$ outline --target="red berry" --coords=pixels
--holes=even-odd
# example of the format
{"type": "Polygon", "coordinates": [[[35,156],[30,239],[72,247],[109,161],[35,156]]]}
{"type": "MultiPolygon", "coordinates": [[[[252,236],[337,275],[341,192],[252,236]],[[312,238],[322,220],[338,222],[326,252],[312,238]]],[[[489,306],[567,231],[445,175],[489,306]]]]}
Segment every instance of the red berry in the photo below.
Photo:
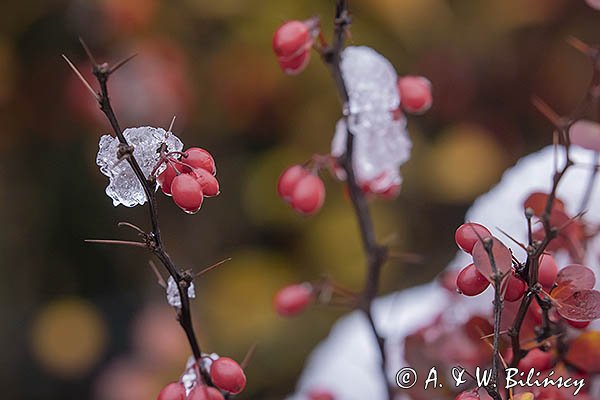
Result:
{"type": "Polygon", "coordinates": [[[238,394],[245,388],[246,382],[246,377],[243,370],[237,362],[227,357],[222,357],[211,363],[210,372],[211,379],[215,386],[222,390],[226,391],[233,394],[238,394]]]}
{"type": "Polygon", "coordinates": [[[160,392],[156,400],[186,400],[186,392],[185,388],[182,383],[176,382],[172,382],[165,386],[160,392]]]}
{"type": "Polygon", "coordinates": [[[484,239],[492,236],[490,232],[487,228],[482,225],[475,223],[466,223],[458,227],[455,234],[455,240],[458,246],[467,253],[471,253],[476,242],[480,241],[480,237],[484,239]]]}
{"type": "Polygon", "coordinates": [[[390,172],[386,170],[376,177],[370,180],[366,181],[360,182],[360,186],[362,191],[367,194],[374,194],[381,198],[386,199],[391,199],[395,198],[399,194],[401,189],[401,185],[396,183],[388,183],[385,181],[388,181],[390,172]],[[381,183],[386,182],[387,183],[384,187],[381,183]]]}
{"type": "Polygon", "coordinates": [[[288,168],[280,175],[277,186],[277,191],[279,196],[286,201],[291,201],[291,197],[295,187],[299,180],[303,178],[308,175],[308,171],[300,165],[295,165],[288,168]]]}
{"type": "Polygon", "coordinates": [[[455,400],[480,400],[480,396],[477,391],[469,390],[471,391],[466,391],[461,393],[456,396],[455,400]]]}
{"type": "Polygon", "coordinates": [[[301,21],[288,21],[278,28],[273,37],[273,49],[278,59],[280,66],[286,74],[296,74],[302,71],[308,63],[310,56],[310,49],[313,40],[309,26],[305,23],[301,21]]]}
{"type": "Polygon", "coordinates": [[[456,283],[457,287],[462,294],[469,296],[473,296],[477,295],[481,293],[487,288],[490,283],[477,269],[474,264],[470,264],[461,270],[457,277],[456,283]]]}
{"type": "Polygon", "coordinates": [[[407,111],[413,113],[422,113],[426,111],[430,108],[432,103],[431,82],[426,78],[419,76],[406,76],[399,79],[397,84],[400,95],[402,107],[407,111]]]}
{"type": "Polygon", "coordinates": [[[196,168],[193,172],[193,176],[200,185],[204,196],[210,197],[215,196],[219,194],[219,184],[216,178],[208,171],[204,169],[200,168],[196,168]]]}
{"type": "Polygon", "coordinates": [[[321,179],[317,176],[309,174],[298,181],[292,193],[291,204],[294,209],[299,212],[305,214],[312,214],[318,211],[323,205],[325,197],[325,186],[321,179]]]}
{"type": "Polygon", "coordinates": [[[224,400],[224,397],[219,390],[213,387],[201,386],[195,386],[190,392],[186,400],[224,400]]]}
{"type": "Polygon", "coordinates": [[[538,281],[542,286],[546,288],[550,288],[553,286],[558,274],[558,267],[554,259],[551,255],[543,254],[540,258],[539,264],[538,277],[538,281]]]}
{"type": "MultiPolygon", "coordinates": [[[[188,149],[184,152],[187,156],[181,157],[181,162],[185,163],[193,168],[200,168],[205,170],[214,175],[216,174],[216,166],[213,158],[209,152],[201,148],[192,148],[188,149]]],[[[189,172],[188,170],[183,172],[189,172]]]]}
{"type": "Polygon", "coordinates": [[[166,168],[162,173],[157,176],[157,181],[161,188],[162,192],[166,195],[171,196],[171,186],[173,179],[178,175],[178,170],[175,165],[167,162],[166,168]]]}
{"type": "Polygon", "coordinates": [[[307,284],[295,284],[284,287],[277,292],[273,300],[273,306],[276,312],[281,316],[291,316],[296,315],[301,312],[310,304],[313,299],[313,290],[311,286],[307,284]]]}
{"type": "Polygon", "coordinates": [[[519,361],[518,365],[518,369],[522,372],[528,373],[532,368],[537,372],[542,372],[548,370],[552,365],[552,355],[549,353],[536,348],[529,351],[527,355],[519,361]]]}
{"type": "Polygon", "coordinates": [[[280,58],[278,60],[280,67],[286,74],[291,75],[296,75],[303,71],[309,63],[311,54],[309,51],[304,51],[297,56],[291,59],[287,60],[280,58]]]}
{"type": "Polygon", "coordinates": [[[311,400],[335,400],[335,399],[334,395],[330,392],[326,390],[320,389],[313,389],[315,390],[311,390],[308,394],[308,399],[311,400]]]}
{"type": "Polygon", "coordinates": [[[532,322],[532,323],[537,325],[538,324],[542,323],[543,317],[543,312],[541,308],[541,307],[537,301],[533,301],[530,306],[528,310],[527,315],[532,322]]]}
{"type": "Polygon", "coordinates": [[[584,329],[588,327],[590,325],[591,321],[574,321],[566,319],[566,322],[572,327],[576,329],[584,329]]]}
{"type": "Polygon", "coordinates": [[[505,291],[504,298],[506,301],[513,302],[518,300],[522,298],[527,288],[527,284],[520,278],[514,274],[510,274],[506,280],[505,283],[506,290],[505,291]]]}
{"type": "Polygon", "coordinates": [[[189,213],[195,213],[200,209],[203,201],[203,194],[201,184],[190,174],[182,173],[174,178],[171,186],[171,190],[174,202],[183,210],[189,213]]]}

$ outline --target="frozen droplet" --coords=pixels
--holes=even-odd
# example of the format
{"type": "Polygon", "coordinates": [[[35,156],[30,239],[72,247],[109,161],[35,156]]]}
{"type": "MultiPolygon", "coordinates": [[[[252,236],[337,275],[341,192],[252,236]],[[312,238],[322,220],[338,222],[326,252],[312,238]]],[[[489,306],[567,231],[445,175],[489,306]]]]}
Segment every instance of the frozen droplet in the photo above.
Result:
{"type": "MultiPolygon", "coordinates": [[[[116,137],[109,135],[103,135],[100,139],[96,162],[102,173],[109,178],[109,183],[106,189],[106,194],[112,199],[115,206],[121,204],[130,207],[145,203],[147,199],[142,186],[127,160],[118,160],[117,155],[120,142],[116,137]]],[[[159,158],[159,150],[162,144],[166,145],[168,151],[182,151],[184,145],[177,136],[161,128],[147,127],[127,128],[123,133],[128,143],[134,147],[133,154],[147,179],[158,162],[159,158]]],[[[159,171],[165,168],[164,164],[159,171]]]]}
{"type": "Polygon", "coordinates": [[[391,63],[384,57],[370,47],[362,46],[349,46],[342,51],[340,67],[349,97],[349,114],[378,111],[389,111],[398,108],[400,103],[400,98],[397,87],[397,74],[391,63]]]}
{"type": "MultiPolygon", "coordinates": [[[[393,186],[399,185],[402,181],[399,169],[410,157],[412,145],[411,141],[406,130],[406,122],[403,118],[396,120],[390,117],[386,113],[361,113],[362,122],[352,124],[352,117],[349,117],[351,127],[350,132],[354,134],[354,129],[362,129],[364,134],[353,135],[353,165],[358,183],[362,185],[368,184],[370,189],[375,193],[384,192],[393,186]]],[[[340,119],[336,126],[336,132],[332,141],[331,154],[336,157],[342,156],[346,152],[347,125],[345,119],[340,119]]]]}
{"type": "Polygon", "coordinates": [[[209,354],[203,354],[203,356],[201,360],[201,368],[208,371],[210,368],[213,362],[219,359],[221,357],[216,353],[211,353],[209,354]]]}
{"type": "Polygon", "coordinates": [[[196,362],[194,356],[190,356],[187,361],[185,370],[180,378],[180,382],[184,385],[186,392],[186,397],[191,391],[196,383],[198,378],[196,362]]]}
{"type": "MultiPolygon", "coordinates": [[[[169,276],[167,283],[166,294],[168,303],[172,306],[177,308],[181,308],[181,299],[179,293],[178,286],[176,282],[172,276],[169,276]]],[[[189,299],[195,298],[195,290],[193,282],[190,282],[187,293],[189,299]]]]}

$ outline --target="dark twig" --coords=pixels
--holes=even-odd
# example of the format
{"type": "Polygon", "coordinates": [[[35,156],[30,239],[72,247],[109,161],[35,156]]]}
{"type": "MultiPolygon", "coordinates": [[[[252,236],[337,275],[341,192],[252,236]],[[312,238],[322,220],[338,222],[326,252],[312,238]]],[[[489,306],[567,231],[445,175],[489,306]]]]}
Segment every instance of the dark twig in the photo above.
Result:
{"type": "MultiPolygon", "coordinates": [[[[534,98],[534,105],[555,125],[557,136],[557,142],[562,143],[564,150],[564,163],[561,168],[556,168],[552,180],[552,186],[544,209],[540,219],[543,225],[544,237],[541,241],[534,242],[531,228],[532,210],[525,210],[528,224],[528,237],[527,258],[522,276],[527,281],[528,287],[509,332],[512,344],[513,356],[511,367],[516,367],[520,361],[528,352],[521,347],[520,333],[527,312],[534,298],[542,310],[542,326],[535,342],[540,343],[549,338],[555,336],[561,338],[563,334],[561,326],[551,321],[549,317],[549,310],[551,306],[551,300],[542,290],[538,280],[540,259],[553,239],[557,237],[562,227],[552,227],[551,218],[559,185],[569,168],[574,165],[570,155],[570,145],[569,130],[574,121],[582,117],[584,110],[590,106],[594,108],[596,120],[600,117],[599,101],[600,73],[600,52],[575,38],[570,38],[569,43],[590,57],[593,64],[593,75],[583,100],[569,117],[560,117],[545,103],[538,98],[534,98]]],[[[594,156],[593,166],[580,207],[579,215],[585,211],[589,202],[598,171],[598,152],[594,156]]]]}
{"type": "Polygon", "coordinates": [[[493,252],[494,241],[491,238],[483,239],[483,244],[491,265],[492,273],[491,277],[493,282],[495,295],[493,305],[494,322],[492,366],[492,381],[489,386],[485,388],[489,395],[495,400],[502,400],[499,390],[499,373],[501,324],[501,320],[504,302],[501,288],[503,277],[497,266],[493,252]]]}
{"type": "MultiPolygon", "coordinates": [[[[148,201],[148,206],[151,225],[151,231],[144,234],[148,241],[145,245],[158,258],[170,275],[176,281],[181,301],[181,306],[178,310],[177,316],[189,342],[193,354],[199,366],[202,353],[195,334],[191,316],[190,303],[187,293],[193,279],[191,275],[181,271],[171,259],[167,252],[161,236],[155,195],[156,183],[153,177],[146,177],[133,154],[133,149],[129,144],[122,131],[110,101],[108,86],[108,82],[110,75],[130,60],[133,56],[125,59],[112,68],[106,63],[98,64],[87,46],[81,41],[85,51],[93,65],[92,71],[98,82],[100,89],[99,93],[95,93],[91,87],[69,60],[65,57],[69,65],[92,92],[97,100],[101,110],[108,120],[115,135],[120,143],[120,153],[130,165],[142,187],[148,201]]],[[[201,368],[201,376],[206,384],[210,384],[210,378],[208,372],[201,368]]],[[[132,227],[132,224],[120,224],[132,227]]]]}
{"type": "MultiPolygon", "coordinates": [[[[387,378],[387,359],[385,349],[385,340],[380,334],[372,314],[372,303],[378,292],[381,269],[387,259],[388,253],[387,248],[377,243],[371,215],[364,195],[357,183],[352,160],[354,150],[352,134],[348,129],[346,139],[346,152],[338,161],[346,173],[347,185],[354,211],[358,221],[363,247],[367,260],[367,274],[359,307],[365,315],[378,345],[381,361],[381,371],[388,393],[389,400],[393,398],[393,390],[387,378]]],[[[349,96],[340,68],[341,56],[346,36],[346,30],[351,22],[347,0],[337,0],[334,25],[334,34],[332,45],[322,50],[322,59],[329,68],[337,88],[339,96],[343,105],[343,114],[346,119],[349,112],[349,96]]]]}

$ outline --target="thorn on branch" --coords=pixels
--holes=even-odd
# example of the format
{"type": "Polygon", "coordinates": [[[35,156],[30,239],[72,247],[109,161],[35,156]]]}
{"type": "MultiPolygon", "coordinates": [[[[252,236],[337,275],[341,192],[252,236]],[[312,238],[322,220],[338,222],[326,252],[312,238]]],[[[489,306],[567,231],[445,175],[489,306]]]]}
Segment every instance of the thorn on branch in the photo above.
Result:
{"type": "Polygon", "coordinates": [[[564,119],[557,114],[551,107],[538,96],[532,96],[532,103],[536,109],[552,123],[557,129],[562,131],[565,127],[565,123],[564,119]]]}
{"type": "Polygon", "coordinates": [[[134,54],[120,61],[113,67],[108,70],[107,73],[109,75],[115,72],[126,64],[138,55],[137,53],[134,54]]]}
{"type": "Polygon", "coordinates": [[[198,277],[205,274],[222,265],[227,262],[232,260],[231,256],[218,262],[203,269],[194,275],[194,277],[198,277]]]}
{"type": "Polygon", "coordinates": [[[566,41],[570,45],[577,50],[584,54],[589,56],[593,56],[594,51],[592,50],[594,49],[579,39],[573,36],[569,36],[566,41]]]}
{"type": "Polygon", "coordinates": [[[253,343],[248,350],[241,363],[240,362],[240,366],[242,369],[246,369],[253,357],[256,351],[257,345],[257,343],[253,343]]]}
{"type": "Polygon", "coordinates": [[[66,55],[62,54],[63,59],[66,61],[69,66],[84,85],[96,100],[97,101],[99,102],[101,98],[83,76],[81,73],[70,60],[66,55]]]}
{"type": "Polygon", "coordinates": [[[158,284],[164,289],[168,288],[167,287],[167,285],[164,279],[158,270],[158,269],[155,263],[151,260],[149,260],[149,265],[153,271],[157,279],[158,284]]]}
{"type": "Polygon", "coordinates": [[[91,51],[85,42],[82,37],[79,37],[79,41],[83,48],[90,61],[94,66],[98,65],[91,51]]]}
{"type": "Polygon", "coordinates": [[[135,247],[148,248],[148,244],[143,242],[130,241],[118,240],[93,239],[87,239],[83,241],[87,242],[85,243],[104,244],[119,245],[123,245],[135,247]]]}
{"type": "Polygon", "coordinates": [[[120,222],[116,225],[119,227],[127,227],[132,229],[142,236],[147,237],[148,235],[146,232],[139,227],[131,223],[127,222],[120,222]]]}

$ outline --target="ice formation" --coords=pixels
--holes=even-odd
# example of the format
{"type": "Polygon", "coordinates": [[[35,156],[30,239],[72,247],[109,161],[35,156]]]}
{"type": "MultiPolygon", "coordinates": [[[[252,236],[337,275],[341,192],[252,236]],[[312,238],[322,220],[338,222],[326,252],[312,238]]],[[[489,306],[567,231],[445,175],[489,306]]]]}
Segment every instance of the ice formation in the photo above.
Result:
{"type": "MultiPolygon", "coordinates": [[[[166,294],[168,303],[172,306],[177,308],[181,308],[181,300],[176,282],[172,276],[169,276],[167,283],[166,294]]],[[[189,298],[195,298],[195,288],[193,282],[191,282],[187,292],[189,298]]]]}
{"type": "Polygon", "coordinates": [[[189,395],[190,392],[195,385],[197,380],[198,376],[196,372],[196,361],[194,356],[190,356],[187,361],[185,370],[183,374],[180,378],[181,383],[184,385],[186,391],[186,395],[189,395]]]}
{"type": "Polygon", "coordinates": [[[400,106],[400,98],[397,86],[397,74],[390,62],[371,48],[362,46],[360,47],[347,47],[342,54],[341,70],[349,96],[348,115],[337,123],[331,150],[332,155],[338,157],[344,154],[346,149],[346,138],[348,130],[354,135],[354,147],[353,164],[359,184],[368,186],[370,191],[377,193],[383,193],[392,187],[400,185],[402,180],[398,168],[409,159],[412,145],[406,130],[406,118],[395,116],[393,112],[400,106]]]}
{"type": "MultiPolygon", "coordinates": [[[[144,204],[147,200],[142,186],[131,167],[127,161],[118,159],[117,154],[119,147],[119,139],[110,135],[103,135],[100,139],[96,162],[102,173],[109,178],[109,183],[106,189],[106,193],[113,201],[114,206],[121,204],[128,207],[144,204]]],[[[183,150],[183,144],[177,136],[160,128],[148,127],[127,128],[123,133],[128,143],[134,147],[133,154],[140,166],[146,177],[148,177],[156,165],[159,159],[158,151],[162,144],[166,144],[167,152],[183,150]]]]}
{"type": "Polygon", "coordinates": [[[398,108],[400,104],[400,98],[397,87],[397,74],[391,63],[384,57],[371,48],[364,46],[349,46],[342,52],[340,66],[349,96],[349,110],[350,114],[379,111],[389,111],[398,108]]]}
{"type": "MultiPolygon", "coordinates": [[[[370,190],[376,193],[385,192],[389,187],[401,184],[402,179],[398,168],[409,159],[412,145],[406,129],[406,123],[404,119],[398,120],[391,119],[387,124],[369,124],[373,127],[369,134],[359,135],[354,135],[353,164],[358,184],[369,184],[370,190]]],[[[335,134],[332,143],[331,154],[336,157],[343,155],[346,149],[347,125],[344,118],[338,121],[335,134]]],[[[367,118],[372,116],[378,118],[377,114],[372,113],[361,117],[367,118]]],[[[361,122],[362,126],[368,125],[361,122]]]]}

